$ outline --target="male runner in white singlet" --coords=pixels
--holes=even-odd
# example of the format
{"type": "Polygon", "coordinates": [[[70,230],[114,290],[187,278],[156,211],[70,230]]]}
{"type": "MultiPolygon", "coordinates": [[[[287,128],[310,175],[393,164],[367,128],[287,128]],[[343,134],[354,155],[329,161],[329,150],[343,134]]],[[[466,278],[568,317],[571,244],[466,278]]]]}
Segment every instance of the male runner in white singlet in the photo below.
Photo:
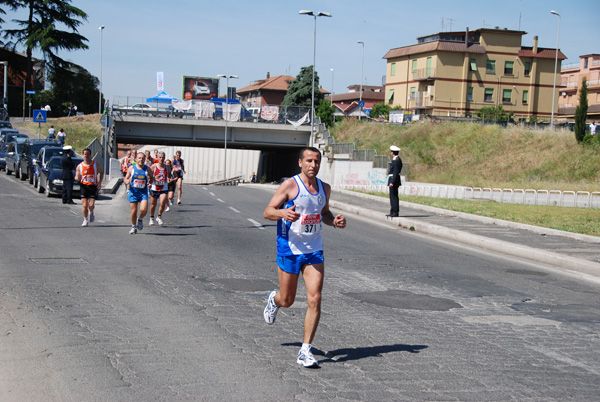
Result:
{"type": "Polygon", "coordinates": [[[346,227],[346,218],[342,215],[334,216],[330,210],[328,201],[331,191],[331,187],[316,177],[320,169],[321,155],[319,150],[311,147],[301,150],[299,162],[301,173],[283,182],[264,211],[264,218],[278,222],[277,255],[279,282],[279,291],[273,291],[269,294],[267,304],[264,310],[264,319],[269,324],[273,324],[280,307],[288,308],[294,303],[299,275],[302,271],[307,293],[308,308],[305,316],[303,345],[298,354],[297,363],[306,367],[318,367],[318,363],[311,352],[311,346],[319,321],[321,309],[321,294],[324,276],[324,267],[323,244],[321,235],[322,223],[339,228],[346,227]]]}

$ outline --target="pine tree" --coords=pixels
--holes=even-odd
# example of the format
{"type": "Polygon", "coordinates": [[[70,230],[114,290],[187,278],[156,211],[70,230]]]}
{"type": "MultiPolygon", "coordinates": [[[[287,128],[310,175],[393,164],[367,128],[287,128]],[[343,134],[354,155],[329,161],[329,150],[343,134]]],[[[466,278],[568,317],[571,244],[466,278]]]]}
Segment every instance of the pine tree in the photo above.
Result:
{"type": "Polygon", "coordinates": [[[578,142],[582,142],[586,134],[586,126],[588,105],[587,94],[587,83],[584,79],[580,90],[579,103],[576,109],[575,114],[575,124],[574,131],[576,138],[578,142]]]}
{"type": "MultiPolygon", "coordinates": [[[[312,99],[312,90],[311,90],[313,66],[308,66],[306,67],[302,67],[295,80],[290,83],[288,90],[281,105],[287,106],[305,106],[310,107],[312,99]]],[[[319,89],[319,78],[317,73],[315,71],[315,106],[319,104],[324,97],[323,93],[319,89]]]]}

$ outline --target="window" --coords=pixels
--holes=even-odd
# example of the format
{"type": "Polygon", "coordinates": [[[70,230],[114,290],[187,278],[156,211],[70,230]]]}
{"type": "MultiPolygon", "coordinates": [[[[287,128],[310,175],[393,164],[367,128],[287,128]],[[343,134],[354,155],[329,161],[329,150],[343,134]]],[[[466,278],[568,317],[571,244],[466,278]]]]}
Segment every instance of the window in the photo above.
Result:
{"type": "Polygon", "coordinates": [[[473,87],[468,87],[467,97],[467,101],[473,101],[473,87]]]}
{"type": "Polygon", "coordinates": [[[477,67],[475,59],[470,59],[470,71],[477,71],[477,67]]]}
{"type": "Polygon", "coordinates": [[[487,60],[486,65],[486,73],[491,74],[495,74],[495,61],[491,60],[487,60]]]}
{"type": "Polygon", "coordinates": [[[431,75],[432,58],[428,56],[426,63],[426,76],[428,77],[432,76],[431,75]]]}
{"type": "Polygon", "coordinates": [[[531,71],[531,62],[526,62],[524,63],[525,69],[524,74],[525,76],[529,76],[531,71]]]}
{"type": "Polygon", "coordinates": [[[415,87],[411,87],[410,92],[410,96],[413,101],[415,98],[416,89],[415,87]]]}
{"type": "Polygon", "coordinates": [[[391,69],[390,74],[392,76],[394,76],[396,72],[396,63],[392,63],[391,65],[391,69]]]}
{"type": "Polygon", "coordinates": [[[417,71],[417,60],[412,60],[412,73],[416,73],[417,71]]]}
{"type": "Polygon", "coordinates": [[[484,102],[493,102],[493,88],[486,88],[485,91],[484,102]]]}
{"type": "Polygon", "coordinates": [[[390,89],[389,93],[388,91],[387,99],[389,104],[392,104],[394,99],[394,94],[395,90],[394,89],[390,89]]]}
{"type": "Polygon", "coordinates": [[[523,93],[523,97],[522,102],[523,104],[527,104],[528,102],[528,90],[524,90],[523,93]]]}
{"type": "Polygon", "coordinates": [[[585,57],[584,60],[584,69],[587,69],[588,67],[588,57],[585,57]]]}
{"type": "Polygon", "coordinates": [[[511,101],[512,90],[510,89],[504,89],[503,91],[502,102],[505,103],[510,103],[511,101]]]}
{"type": "Polygon", "coordinates": [[[513,61],[507,61],[505,62],[504,73],[506,75],[513,75],[513,71],[514,63],[513,61]]]}

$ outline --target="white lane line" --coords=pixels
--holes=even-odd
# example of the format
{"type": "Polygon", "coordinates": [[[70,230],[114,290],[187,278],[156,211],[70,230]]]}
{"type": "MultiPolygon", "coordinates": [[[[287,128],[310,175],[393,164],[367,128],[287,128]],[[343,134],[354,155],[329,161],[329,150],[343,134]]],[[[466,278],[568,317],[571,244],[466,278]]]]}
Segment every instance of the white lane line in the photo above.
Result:
{"type": "Polygon", "coordinates": [[[209,192],[210,195],[214,197],[215,195],[215,193],[211,192],[209,192]]]}
{"type": "Polygon", "coordinates": [[[229,209],[236,213],[240,213],[240,211],[235,208],[230,206],[229,209]]]}
{"type": "Polygon", "coordinates": [[[264,230],[265,228],[258,222],[250,218],[248,218],[248,222],[249,221],[255,226],[259,229],[264,230]]]}
{"type": "Polygon", "coordinates": [[[222,203],[225,203],[225,201],[221,200],[223,199],[217,198],[217,202],[218,201],[222,203]]]}
{"type": "Polygon", "coordinates": [[[201,187],[205,190],[208,190],[208,188],[206,187],[201,187]]]}

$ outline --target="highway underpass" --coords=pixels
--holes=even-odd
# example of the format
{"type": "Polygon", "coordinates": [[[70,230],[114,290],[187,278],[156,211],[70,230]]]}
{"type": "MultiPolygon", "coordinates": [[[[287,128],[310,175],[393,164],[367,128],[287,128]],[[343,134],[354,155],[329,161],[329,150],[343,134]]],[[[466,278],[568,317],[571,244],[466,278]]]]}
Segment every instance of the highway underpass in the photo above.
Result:
{"type": "MultiPolygon", "coordinates": [[[[262,151],[257,173],[258,177],[266,176],[267,181],[272,181],[291,176],[298,172],[297,156],[299,150],[310,143],[310,125],[302,125],[295,129],[292,125],[248,122],[227,122],[227,149],[250,149],[262,151]]],[[[141,144],[166,146],[171,145],[187,146],[223,149],[225,136],[225,121],[208,119],[186,119],[132,115],[113,115],[114,123],[112,133],[113,150],[117,149],[116,144],[141,144]]]]}

